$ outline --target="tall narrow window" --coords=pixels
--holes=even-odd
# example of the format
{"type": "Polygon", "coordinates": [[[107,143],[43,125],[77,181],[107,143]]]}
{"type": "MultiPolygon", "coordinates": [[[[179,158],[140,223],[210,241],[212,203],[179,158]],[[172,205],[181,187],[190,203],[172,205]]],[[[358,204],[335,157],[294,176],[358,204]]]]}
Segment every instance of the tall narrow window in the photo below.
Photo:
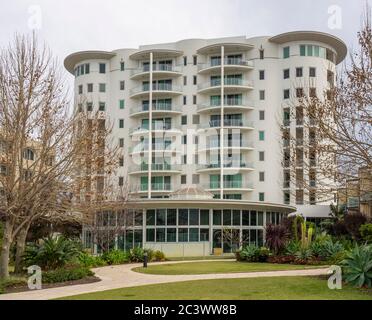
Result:
{"type": "Polygon", "coordinates": [[[183,59],[184,66],[187,66],[187,56],[184,56],[183,59]]]}
{"type": "Polygon", "coordinates": [[[120,129],[124,128],[124,119],[119,119],[119,128],[122,128],[120,129]]]}
{"type": "Polygon", "coordinates": [[[290,77],[290,69],[284,69],[283,72],[283,79],[289,79],[290,77]]]}
{"type": "Polygon", "coordinates": [[[265,100],[265,90],[260,90],[259,93],[259,99],[261,100],[265,100]]]}
{"type": "Polygon", "coordinates": [[[193,64],[194,66],[197,65],[197,57],[195,54],[193,57],[193,64]]]}
{"type": "Polygon", "coordinates": [[[264,49],[260,49],[259,52],[259,57],[261,60],[264,59],[264,49]]]}
{"type": "Polygon", "coordinates": [[[120,62],[120,70],[123,71],[125,70],[125,63],[124,62],[120,62]]]}
{"type": "Polygon", "coordinates": [[[290,56],[290,47],[284,47],[283,50],[283,56],[284,60],[285,58],[289,58],[290,56]]]}
{"type": "Polygon", "coordinates": [[[265,131],[259,131],[259,139],[260,141],[264,141],[265,139],[265,131]]]}
{"type": "Polygon", "coordinates": [[[259,120],[265,120],[265,111],[264,110],[260,110],[259,113],[259,120]]]}
{"type": "Polygon", "coordinates": [[[125,107],[125,100],[121,99],[120,101],[119,99],[119,107],[120,109],[124,109],[125,107]]]}
{"type": "Polygon", "coordinates": [[[197,77],[195,74],[193,77],[193,85],[197,85],[197,77]]]}
{"type": "Polygon", "coordinates": [[[106,64],[104,63],[100,63],[99,66],[99,73],[104,74],[106,73],[106,64]]]}
{"type": "Polygon", "coordinates": [[[120,81],[120,90],[123,90],[121,91],[125,90],[125,81],[120,81]]]}
{"type": "Polygon", "coordinates": [[[265,70],[259,70],[259,80],[264,80],[265,78],[265,70]]]}

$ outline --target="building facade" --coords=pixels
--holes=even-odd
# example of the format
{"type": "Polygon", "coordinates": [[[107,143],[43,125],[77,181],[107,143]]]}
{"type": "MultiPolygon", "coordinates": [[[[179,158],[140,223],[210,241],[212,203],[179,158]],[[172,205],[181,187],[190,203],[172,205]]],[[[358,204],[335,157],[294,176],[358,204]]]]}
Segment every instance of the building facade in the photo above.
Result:
{"type": "MultiPolygon", "coordinates": [[[[322,95],[334,80],[336,67],[346,56],[346,46],[341,40],[331,35],[318,32],[303,31],[286,33],[272,37],[201,39],[184,40],[173,43],[142,46],[138,49],[121,49],[110,52],[100,51],[76,52],[65,59],[65,67],[75,78],[75,92],[76,110],[98,111],[113,125],[113,139],[123,151],[115,178],[119,186],[129,183],[131,197],[141,209],[142,221],[130,243],[140,239],[141,245],[160,248],[172,255],[180,255],[180,248],[187,248],[187,255],[192,255],[192,246],[199,247],[211,254],[218,247],[224,252],[231,252],[231,243],[227,244],[218,233],[225,228],[238,229],[240,240],[247,238],[258,245],[264,241],[264,224],[279,221],[282,216],[296,211],[306,211],[306,215],[317,215],[321,206],[329,207],[315,192],[308,194],[286,179],[286,144],[282,137],[283,126],[295,134],[299,141],[312,136],[303,129],[300,119],[290,122],[286,111],[297,92],[322,95]],[[243,237],[244,230],[256,230],[243,237]]],[[[301,150],[302,157],[309,157],[308,152],[301,150]]],[[[305,179],[317,180],[312,176],[305,179]]]]}

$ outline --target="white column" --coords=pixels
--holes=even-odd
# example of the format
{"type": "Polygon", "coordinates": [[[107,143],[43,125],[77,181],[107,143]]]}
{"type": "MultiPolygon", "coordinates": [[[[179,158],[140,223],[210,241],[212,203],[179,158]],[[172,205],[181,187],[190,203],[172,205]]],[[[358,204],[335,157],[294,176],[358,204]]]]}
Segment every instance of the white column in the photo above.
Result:
{"type": "Polygon", "coordinates": [[[148,198],[151,199],[152,186],[151,182],[152,174],[152,103],[153,89],[152,85],[153,81],[153,54],[154,53],[150,52],[150,58],[149,79],[149,122],[148,145],[149,143],[148,150],[148,198]]]}
{"type": "Polygon", "coordinates": [[[220,164],[221,168],[220,173],[220,198],[223,199],[224,191],[224,46],[221,46],[221,114],[220,141],[220,164]]]}

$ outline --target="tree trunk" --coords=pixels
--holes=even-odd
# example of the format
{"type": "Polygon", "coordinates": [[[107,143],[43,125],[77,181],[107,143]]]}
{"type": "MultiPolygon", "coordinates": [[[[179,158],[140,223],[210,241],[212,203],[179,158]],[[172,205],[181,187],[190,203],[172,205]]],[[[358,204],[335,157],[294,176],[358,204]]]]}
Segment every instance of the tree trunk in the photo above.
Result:
{"type": "Polygon", "coordinates": [[[8,221],[6,221],[4,231],[1,249],[0,262],[0,279],[9,277],[9,265],[8,267],[9,261],[10,249],[12,242],[12,237],[13,225],[8,221]]]}
{"type": "Polygon", "coordinates": [[[23,271],[23,255],[25,250],[27,234],[28,234],[29,226],[26,226],[26,227],[19,231],[19,232],[16,238],[16,248],[15,267],[15,273],[20,275],[23,271]]]}

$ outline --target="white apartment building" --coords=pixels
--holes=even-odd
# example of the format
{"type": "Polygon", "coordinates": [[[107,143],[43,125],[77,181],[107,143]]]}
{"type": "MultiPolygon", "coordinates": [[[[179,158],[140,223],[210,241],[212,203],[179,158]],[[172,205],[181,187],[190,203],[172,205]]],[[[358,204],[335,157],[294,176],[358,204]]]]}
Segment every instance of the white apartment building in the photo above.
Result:
{"type": "Polygon", "coordinates": [[[346,57],[347,49],[343,41],[329,34],[310,31],[296,31],[273,36],[247,38],[243,36],[217,39],[192,39],[169,43],[142,46],[138,49],[121,49],[113,51],[87,51],[74,53],[65,58],[65,67],[75,78],[76,107],[101,112],[113,126],[113,139],[122,149],[122,158],[115,178],[119,186],[129,180],[131,196],[137,204],[132,231],[117,238],[115,246],[127,248],[137,245],[163,250],[168,256],[212,254],[216,248],[229,253],[236,244],[223,238],[224,229],[234,229],[244,241],[261,245],[264,240],[264,226],[269,223],[278,223],[283,216],[296,211],[308,217],[320,217],[328,214],[329,203],[316,195],[316,177],[310,177],[314,184],[314,192],[307,194],[289,181],[286,165],[286,144],[282,137],[283,125],[301,141],[312,135],[303,128],[301,118],[290,121],[287,111],[297,93],[322,95],[334,80],[336,67],[346,57]]]}

